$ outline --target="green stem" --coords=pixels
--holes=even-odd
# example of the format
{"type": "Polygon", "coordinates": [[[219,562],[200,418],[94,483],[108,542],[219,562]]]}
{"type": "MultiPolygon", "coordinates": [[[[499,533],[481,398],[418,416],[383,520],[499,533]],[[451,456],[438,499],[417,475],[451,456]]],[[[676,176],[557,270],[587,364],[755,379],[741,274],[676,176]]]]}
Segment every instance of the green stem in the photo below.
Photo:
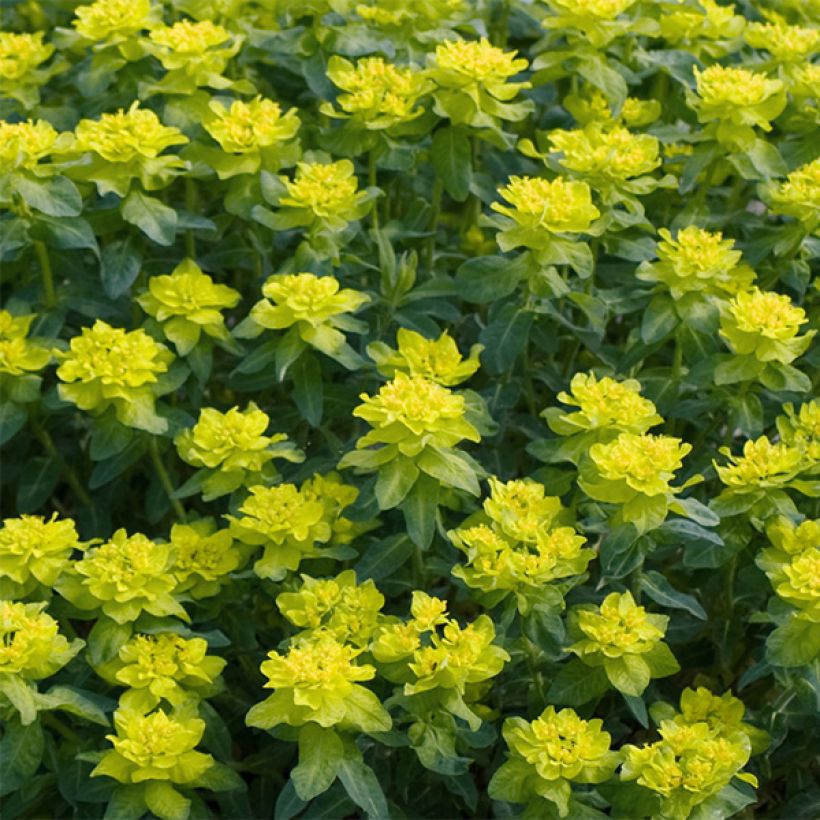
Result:
{"type": "Polygon", "coordinates": [[[93,502],[73,468],[65,460],[58,450],[46,428],[42,426],[37,419],[31,417],[30,422],[34,434],[50,457],[59,461],[62,475],[82,504],[89,507],[93,506],[93,502]]]}
{"type": "Polygon", "coordinates": [[[186,519],[186,513],[179,499],[174,497],[175,489],[168,473],[161,459],[157,442],[157,437],[150,435],[149,442],[149,452],[158,478],[164,489],[178,519],[184,522],[186,519]]]}
{"type": "Polygon", "coordinates": [[[78,735],[53,713],[49,712],[40,712],[39,717],[43,725],[48,727],[54,730],[66,740],[77,745],[82,744],[82,738],[78,735]]]}
{"type": "MultiPolygon", "coordinates": [[[[191,177],[185,177],[185,203],[186,209],[189,213],[194,214],[197,207],[198,194],[195,182],[191,177]]],[[[196,250],[195,237],[193,232],[190,228],[186,233],[185,240],[187,256],[193,260],[196,258],[196,250]]]]}
{"type": "Polygon", "coordinates": [[[546,698],[543,689],[543,678],[538,669],[537,657],[536,656],[537,648],[534,643],[524,636],[522,637],[525,643],[527,663],[530,673],[540,705],[546,704],[546,698]]]}
{"type": "Polygon", "coordinates": [[[41,269],[46,308],[49,310],[55,309],[57,302],[53,279],[53,274],[47,246],[41,241],[34,241],[33,246],[41,269]]]}
{"type": "MultiPolygon", "coordinates": [[[[376,149],[372,148],[369,152],[368,157],[368,185],[371,187],[377,187],[377,164],[376,149]]],[[[372,226],[374,230],[379,230],[379,216],[378,201],[373,206],[371,213],[372,226]]]]}
{"type": "Polygon", "coordinates": [[[435,245],[443,191],[443,184],[440,178],[436,177],[433,188],[432,196],[430,220],[428,227],[429,235],[426,241],[425,252],[425,268],[432,276],[434,264],[435,245]]]}

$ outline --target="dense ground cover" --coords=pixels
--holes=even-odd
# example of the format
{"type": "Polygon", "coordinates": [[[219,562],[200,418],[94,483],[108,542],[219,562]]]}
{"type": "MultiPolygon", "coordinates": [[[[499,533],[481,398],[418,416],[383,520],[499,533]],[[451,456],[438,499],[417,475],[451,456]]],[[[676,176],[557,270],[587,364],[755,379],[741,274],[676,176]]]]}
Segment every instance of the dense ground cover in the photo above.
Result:
{"type": "Polygon", "coordinates": [[[710,0],[153,0],[3,0],[0,39],[0,452],[3,526],[0,530],[0,815],[11,818],[514,817],[804,818],[820,816],[816,766],[820,639],[820,407],[816,395],[820,171],[817,0],[763,0],[723,5],[710,0]]]}

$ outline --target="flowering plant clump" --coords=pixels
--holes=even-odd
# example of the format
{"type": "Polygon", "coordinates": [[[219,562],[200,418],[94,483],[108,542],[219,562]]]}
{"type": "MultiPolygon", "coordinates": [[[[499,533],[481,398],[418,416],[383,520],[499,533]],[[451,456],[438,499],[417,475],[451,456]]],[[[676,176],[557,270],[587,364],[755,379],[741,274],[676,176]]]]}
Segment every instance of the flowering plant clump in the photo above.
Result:
{"type": "Polygon", "coordinates": [[[820,621],[820,403],[817,399],[820,225],[820,1],[810,0],[22,0],[0,4],[0,812],[21,820],[163,820],[349,817],[719,820],[805,816],[813,804],[820,621]]]}

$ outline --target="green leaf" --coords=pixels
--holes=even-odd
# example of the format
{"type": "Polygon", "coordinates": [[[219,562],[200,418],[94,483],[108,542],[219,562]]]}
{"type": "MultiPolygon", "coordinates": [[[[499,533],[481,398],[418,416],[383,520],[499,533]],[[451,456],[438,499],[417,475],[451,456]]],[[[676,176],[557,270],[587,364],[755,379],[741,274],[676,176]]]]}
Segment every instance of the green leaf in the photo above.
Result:
{"type": "Polygon", "coordinates": [[[65,217],[61,218],[40,216],[34,224],[32,230],[32,238],[43,241],[50,248],[61,250],[71,250],[90,249],[99,257],[99,250],[94,231],[88,221],[79,217],[65,217]]]}
{"type": "Polygon", "coordinates": [[[18,719],[4,720],[3,729],[3,736],[0,742],[0,796],[8,795],[16,791],[37,772],[44,752],[44,737],[39,721],[23,725],[18,719]]]}
{"type": "Polygon", "coordinates": [[[514,291],[527,271],[526,256],[523,254],[513,260],[500,256],[488,256],[469,259],[460,266],[456,273],[456,283],[460,296],[470,302],[480,304],[488,303],[501,299],[514,291]]]}
{"type": "Polygon", "coordinates": [[[145,449],[144,441],[138,437],[134,437],[127,446],[111,457],[98,462],[93,469],[89,479],[89,489],[93,490],[104,486],[112,481],[141,459],[145,449]]]}
{"type": "Polygon", "coordinates": [[[290,820],[298,814],[306,807],[307,803],[299,798],[297,794],[292,780],[288,779],[277,798],[274,810],[274,820],[290,820]]]}
{"type": "Polygon", "coordinates": [[[362,581],[368,579],[378,580],[389,577],[404,565],[416,548],[410,538],[405,533],[398,533],[385,539],[381,539],[371,544],[365,551],[355,568],[357,577],[362,581]]]}
{"type": "Polygon", "coordinates": [[[650,345],[657,343],[669,336],[678,324],[679,320],[675,310],[674,301],[666,295],[658,294],[651,301],[643,315],[641,323],[641,339],[645,344],[650,345]]]}
{"type": "Polygon", "coordinates": [[[482,331],[479,338],[485,349],[481,354],[481,361],[490,373],[498,374],[509,370],[528,341],[530,329],[533,321],[533,313],[521,310],[515,303],[504,306],[487,326],[482,331]]]}
{"type": "Polygon", "coordinates": [[[681,609],[687,611],[695,617],[705,621],[707,617],[706,612],[694,596],[683,593],[675,589],[663,575],[653,570],[642,573],[640,577],[641,587],[648,596],[657,603],[670,608],[681,609]]]}
{"type": "Polygon", "coordinates": [[[769,636],[766,643],[767,653],[767,659],[772,665],[790,668],[810,665],[820,654],[820,624],[815,623],[792,616],[786,623],[776,628],[769,636]]]}
{"type": "Polygon", "coordinates": [[[118,653],[120,649],[129,639],[132,633],[132,628],[130,624],[118,624],[109,618],[101,617],[94,624],[86,639],[86,649],[91,665],[97,667],[112,660],[118,653]]]}
{"type": "Polygon", "coordinates": [[[107,805],[103,820],[138,820],[145,814],[146,804],[143,785],[133,786],[120,785],[113,793],[110,801],[107,805]]]}
{"type": "Polygon", "coordinates": [[[16,674],[0,673],[0,691],[18,712],[20,721],[23,726],[27,726],[35,721],[37,716],[37,707],[35,697],[36,689],[16,674]]]}
{"type": "Polygon", "coordinates": [[[474,496],[479,496],[481,491],[475,469],[465,455],[453,450],[448,451],[429,446],[419,455],[416,461],[419,469],[423,472],[439,481],[442,486],[462,490],[474,496]]]}
{"type": "Polygon", "coordinates": [[[191,802],[178,792],[168,781],[146,781],[144,793],[145,806],[161,820],[187,820],[191,807],[191,802]]]}
{"type": "Polygon", "coordinates": [[[311,426],[318,427],[321,423],[323,414],[324,394],[323,378],[321,367],[316,357],[311,355],[304,355],[299,358],[291,369],[291,376],[294,383],[292,397],[298,409],[311,426]]]}
{"type": "Polygon", "coordinates": [[[39,179],[16,175],[13,178],[13,186],[29,207],[53,217],[76,217],[82,212],[82,198],[77,188],[72,181],[65,177],[60,176],[39,179]]]}
{"type": "Polygon", "coordinates": [[[635,697],[641,696],[650,682],[651,674],[649,666],[641,656],[635,655],[624,655],[616,658],[606,658],[604,665],[605,673],[611,684],[623,694],[635,697]]]}
{"type": "Polygon", "coordinates": [[[339,765],[344,757],[344,745],[334,729],[326,729],[314,723],[306,723],[299,731],[299,763],[291,772],[291,780],[299,798],[304,801],[308,801],[327,790],[336,778],[339,765]]]}
{"type": "Polygon", "coordinates": [[[618,71],[608,65],[605,57],[596,54],[595,56],[585,56],[577,62],[577,70],[580,75],[603,93],[615,113],[619,113],[627,96],[628,91],[626,81],[618,71]]]}
{"type": "Polygon", "coordinates": [[[435,530],[439,491],[439,485],[437,481],[429,476],[421,474],[412,489],[402,503],[401,507],[405,520],[407,532],[414,544],[423,549],[427,549],[432,541],[435,530]]]}
{"type": "Polygon", "coordinates": [[[61,471],[61,459],[57,456],[49,455],[31,458],[25,465],[18,480],[16,501],[18,513],[32,513],[38,511],[45,503],[51,495],[58,483],[61,471]]]}
{"type": "Polygon", "coordinates": [[[590,667],[575,657],[560,668],[559,672],[553,679],[547,694],[548,701],[556,704],[570,706],[580,706],[600,697],[609,687],[607,677],[602,667],[590,667]]]}
{"type": "Polygon", "coordinates": [[[173,244],[175,238],[177,225],[177,215],[175,210],[163,204],[160,200],[145,194],[133,187],[121,205],[121,213],[123,220],[137,227],[154,242],[160,245],[167,246],[173,244]]]}
{"type": "Polygon", "coordinates": [[[0,445],[4,444],[12,438],[25,425],[27,418],[27,414],[25,410],[12,402],[2,402],[0,405],[0,445]]]}
{"type": "MultiPolygon", "coordinates": [[[[99,703],[100,697],[95,694],[83,691],[71,686],[53,686],[48,692],[41,696],[48,704],[47,708],[61,710],[102,726],[109,726],[109,721],[99,703]]],[[[114,706],[113,701],[109,706],[114,706]]]]}
{"type": "Polygon", "coordinates": [[[139,274],[142,264],[142,258],[136,247],[136,241],[132,235],[124,239],[112,242],[104,247],[101,254],[100,275],[105,294],[111,299],[115,299],[127,292],[139,274]]]}
{"type": "Polygon", "coordinates": [[[433,135],[431,153],[433,166],[447,193],[458,202],[465,201],[469,193],[473,173],[470,141],[464,129],[446,125],[436,130],[433,135]]]}
{"type": "Polygon", "coordinates": [[[375,487],[375,492],[379,505],[379,510],[388,510],[399,506],[410,491],[419,476],[419,470],[410,459],[400,456],[380,467],[375,487]]]}
{"type": "Polygon", "coordinates": [[[365,812],[366,816],[372,820],[386,820],[390,817],[385,796],[378,780],[372,769],[360,760],[347,758],[340,761],[338,769],[338,776],[351,800],[365,812]]]}

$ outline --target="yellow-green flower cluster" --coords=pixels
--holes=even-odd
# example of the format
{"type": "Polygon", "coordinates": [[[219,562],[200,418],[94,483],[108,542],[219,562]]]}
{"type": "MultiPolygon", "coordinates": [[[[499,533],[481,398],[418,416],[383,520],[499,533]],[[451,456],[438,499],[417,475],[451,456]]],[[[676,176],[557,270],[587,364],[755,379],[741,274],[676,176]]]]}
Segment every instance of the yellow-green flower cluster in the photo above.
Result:
{"type": "Polygon", "coordinates": [[[549,582],[582,574],[595,553],[582,547],[587,540],[571,527],[558,525],[565,513],[558,497],[546,496],[543,485],[531,480],[517,480],[504,483],[490,477],[491,496],[483,502],[484,514],[467,519],[466,526],[448,533],[454,545],[467,555],[468,563],[453,567],[453,575],[462,579],[469,587],[503,596],[510,592],[516,594],[519,611],[525,613],[539,600],[545,601],[549,582]]]}
{"type": "Polygon", "coordinates": [[[734,239],[724,239],[721,231],[709,232],[693,224],[677,231],[674,238],[669,230],[662,228],[658,231],[661,239],[657,246],[658,261],[642,263],[635,274],[643,281],[658,282],[668,289],[674,300],[678,300],[690,293],[720,297],[733,296],[752,287],[756,274],[749,266],[741,262],[742,253],[734,248],[734,239]]]}
{"type": "Polygon", "coordinates": [[[543,178],[511,176],[507,186],[500,188],[499,193],[510,205],[493,202],[491,208],[508,218],[511,222],[497,236],[499,247],[504,251],[511,250],[522,245],[536,249],[549,246],[551,234],[575,234],[587,232],[593,223],[600,215],[600,211],[593,205],[589,185],[581,181],[568,180],[559,177],[552,181],[543,178]]]}
{"type": "Polygon", "coordinates": [[[806,520],[797,525],[781,515],[768,524],[766,531],[772,545],[760,552],[756,563],[767,575],[776,594],[799,612],[798,617],[816,624],[820,623],[820,520],[806,520]]]}
{"type": "Polygon", "coordinates": [[[741,771],[752,754],[752,738],[762,734],[742,721],[744,705],[728,693],[719,698],[702,687],[695,691],[686,688],[681,698],[681,713],[677,714],[669,707],[670,719],[661,719],[659,731],[661,740],[642,746],[626,745],[623,750],[625,758],[621,771],[621,780],[634,781],[661,796],[661,814],[674,820],[683,820],[690,816],[694,808],[719,792],[735,778],[757,786],[757,779],[752,775],[741,771]]]}
{"type": "Polygon", "coordinates": [[[820,33],[818,29],[789,24],[780,16],[772,14],[772,21],[764,23],[752,23],[746,28],[744,39],[752,47],[766,50],[778,61],[782,63],[800,62],[812,58],[820,44],[820,33]]]}
{"type": "Polygon", "coordinates": [[[0,90],[10,90],[13,84],[26,83],[28,75],[33,72],[53,54],[55,49],[52,44],[43,42],[45,32],[21,33],[0,31],[0,90]]]}
{"type": "Polygon", "coordinates": [[[368,192],[358,190],[358,181],[355,175],[353,163],[349,160],[341,160],[334,162],[298,162],[294,179],[280,177],[285,189],[284,195],[279,198],[278,204],[283,218],[291,226],[305,226],[313,230],[328,229],[332,231],[342,230],[349,222],[359,219],[368,211],[368,192]]]}
{"type": "Polygon", "coordinates": [[[451,387],[461,383],[472,376],[480,366],[479,355],[484,348],[482,344],[476,344],[471,347],[468,357],[464,359],[451,336],[446,331],[437,339],[429,339],[417,332],[406,328],[399,328],[396,335],[398,351],[381,342],[374,342],[368,345],[367,353],[375,362],[379,373],[388,378],[393,378],[397,372],[402,372],[411,377],[420,377],[446,387],[451,387]]]}
{"type": "Polygon", "coordinates": [[[805,311],[793,304],[788,296],[770,291],[762,291],[755,287],[750,290],[741,292],[725,307],[721,317],[720,334],[735,354],[752,358],[762,363],[771,362],[789,364],[804,353],[808,348],[817,331],[811,330],[800,337],[800,327],[808,321],[805,311]]]}
{"type": "MultiPolygon", "coordinates": [[[[411,620],[387,624],[380,628],[369,650],[376,661],[382,665],[385,676],[404,685],[404,694],[410,696],[441,689],[444,707],[465,708],[464,699],[470,702],[481,694],[482,684],[499,674],[510,657],[506,651],[495,643],[495,627],[488,615],[480,615],[475,621],[463,627],[455,620],[447,617],[447,602],[414,590],[411,606],[411,620]]],[[[474,724],[477,719],[473,716],[467,719],[474,724]]]]}
{"type": "Polygon", "coordinates": [[[348,544],[361,534],[373,528],[378,523],[375,519],[354,522],[342,516],[342,511],[354,503],[360,494],[357,488],[344,483],[338,473],[331,472],[323,475],[317,473],[302,483],[300,491],[305,498],[323,504],[325,516],[331,528],[330,544],[335,545],[348,544]]]}
{"type": "Polygon", "coordinates": [[[280,593],[276,600],[277,606],[284,617],[292,624],[302,630],[299,634],[304,637],[326,633],[343,643],[349,643],[362,648],[368,645],[376,629],[382,620],[381,610],[386,601],[371,579],[357,585],[355,570],[345,570],[335,578],[317,579],[303,574],[301,585],[297,591],[280,593]]]}
{"type": "Polygon", "coordinates": [[[619,754],[611,750],[611,735],[602,729],[603,721],[599,719],[583,720],[569,707],[556,712],[554,706],[548,706],[539,717],[530,722],[518,716],[505,720],[502,731],[508,748],[508,758],[497,771],[489,785],[489,793],[494,799],[517,803],[528,803],[533,799],[543,798],[556,805],[560,818],[570,815],[571,783],[600,783],[607,780],[613,775],[620,758],[619,754]]]}
{"type": "Polygon", "coordinates": [[[387,62],[382,57],[368,57],[360,59],[355,65],[341,57],[334,55],[328,60],[327,77],[344,92],[335,100],[344,113],[340,112],[327,102],[320,107],[321,112],[334,117],[352,117],[368,130],[384,130],[414,120],[423,113],[423,109],[418,107],[419,101],[431,91],[433,85],[423,73],[412,67],[399,67],[387,62]]]}
{"type": "Polygon", "coordinates": [[[284,330],[293,328],[295,336],[305,344],[311,346],[332,357],[345,359],[347,347],[344,331],[360,333],[367,327],[350,316],[370,301],[370,296],[355,290],[341,287],[338,279],[332,276],[318,276],[312,273],[291,274],[275,274],[268,278],[262,288],[264,298],[253,306],[249,317],[237,331],[238,336],[251,337],[259,335],[265,329],[284,330]]]}
{"type": "Polygon", "coordinates": [[[250,488],[250,495],[239,507],[240,516],[226,515],[233,536],[244,544],[264,547],[263,556],[254,564],[254,571],[261,577],[280,581],[289,570],[296,571],[302,559],[321,555],[319,545],[333,540],[344,544],[346,535],[357,530],[341,514],[343,509],[355,501],[357,490],[334,480],[332,475],[323,480],[318,476],[305,482],[299,489],[293,484],[281,484],[274,487],[255,486],[250,488]],[[324,489],[330,490],[326,496],[320,495],[324,489]]]}
{"type": "Polygon", "coordinates": [[[767,436],[762,436],[757,439],[745,442],[741,456],[733,456],[728,448],[721,448],[720,452],[729,458],[729,464],[722,466],[715,464],[715,468],[720,479],[732,493],[747,493],[773,489],[788,486],[802,470],[805,464],[802,452],[799,448],[783,442],[772,442],[767,436]]]}
{"type": "Polygon", "coordinates": [[[563,99],[562,104],[582,126],[593,124],[599,127],[614,127],[622,124],[631,127],[639,127],[647,125],[657,120],[662,111],[661,103],[656,100],[644,100],[632,97],[626,98],[618,115],[614,117],[606,97],[597,89],[586,89],[582,94],[569,94],[563,99]]]}
{"type": "Polygon", "coordinates": [[[678,663],[663,640],[669,620],[668,616],[651,613],[637,604],[629,591],[622,593],[611,592],[598,607],[591,605],[580,605],[570,610],[568,625],[570,635],[577,640],[567,648],[589,666],[603,668],[611,685],[625,694],[640,697],[652,678],[664,677],[679,671],[678,663]]]}
{"type": "Polygon", "coordinates": [[[77,6],[73,25],[77,32],[85,38],[94,42],[119,43],[148,28],[158,21],[158,9],[152,6],[151,0],[97,0],[93,3],[77,6]]]}
{"type": "Polygon", "coordinates": [[[191,78],[195,85],[207,85],[218,88],[227,87],[231,82],[221,77],[229,61],[239,50],[242,40],[223,27],[208,20],[195,21],[181,20],[172,25],[153,28],[149,35],[153,53],[167,71],[180,72],[191,78]]]}
{"type": "Polygon", "coordinates": [[[64,400],[76,404],[80,409],[99,414],[113,406],[118,420],[123,424],[156,433],[163,433],[167,428],[167,421],[156,414],[155,407],[159,377],[167,371],[175,356],[164,346],[156,342],[141,328],[131,331],[113,327],[98,319],[93,326],[84,328],[79,336],[74,336],[70,341],[68,351],[56,353],[61,363],[57,370],[59,395],[64,400]]]}
{"type": "Polygon", "coordinates": [[[52,359],[53,351],[35,340],[27,338],[31,326],[36,317],[34,314],[14,315],[5,310],[0,310],[0,387],[5,396],[10,400],[18,402],[29,402],[37,399],[41,378],[35,374],[46,366],[52,359]]]}
{"type": "Polygon", "coordinates": [[[410,33],[425,32],[430,29],[450,28],[455,24],[454,20],[470,10],[466,0],[427,0],[421,3],[408,4],[402,0],[368,0],[355,6],[355,13],[370,25],[390,29],[399,29],[405,34],[410,33]]]}
{"type": "Polygon", "coordinates": [[[15,123],[0,121],[0,174],[21,170],[29,171],[38,174],[38,163],[53,152],[58,144],[58,132],[46,121],[39,118],[36,122],[31,120],[15,123]]]}
{"type": "Polygon", "coordinates": [[[123,528],[114,533],[109,541],[87,550],[81,560],[73,563],[73,573],[64,573],[57,581],[57,591],[80,609],[91,611],[101,609],[103,614],[120,624],[133,622],[144,612],[159,617],[173,616],[188,620],[187,614],[176,598],[176,580],[172,572],[174,560],[173,549],[166,543],[156,543],[139,533],[129,536],[123,528]]]}
{"type": "Polygon", "coordinates": [[[609,441],[620,433],[644,434],[651,428],[663,422],[652,401],[641,396],[641,383],[633,378],[620,381],[606,375],[599,380],[594,373],[575,373],[570,383],[570,392],[560,392],[557,397],[560,402],[579,408],[574,412],[568,413],[559,408],[549,408],[542,413],[552,431],[562,436],[572,436],[578,434],[593,433],[595,440],[609,441]]]}
{"type": "Polygon", "coordinates": [[[144,311],[161,323],[163,333],[175,346],[179,355],[185,356],[198,344],[203,332],[209,337],[225,342],[230,338],[221,311],[236,306],[241,298],[239,292],[225,285],[215,283],[211,277],[204,273],[192,259],[184,259],[170,274],[151,277],[148,282],[148,289],[136,299],[144,311]]]}
{"type": "Polygon", "coordinates": [[[99,674],[112,683],[129,687],[120,702],[120,706],[144,714],[155,708],[164,700],[176,708],[191,700],[196,701],[215,693],[217,680],[226,663],[224,659],[208,655],[208,643],[202,638],[185,638],[175,633],[135,634],[120,648],[116,658],[97,670],[99,674]]]}
{"type": "Polygon", "coordinates": [[[227,529],[217,530],[213,520],[206,518],[187,524],[176,523],[172,526],[169,538],[174,557],[171,570],[176,580],[176,593],[184,593],[197,600],[217,595],[228,580],[229,574],[241,565],[242,557],[227,529]]]}
{"type": "Polygon", "coordinates": [[[512,102],[520,91],[531,86],[528,82],[510,82],[510,78],[526,69],[528,65],[527,59],[516,58],[516,51],[506,52],[490,43],[485,37],[478,41],[446,40],[437,46],[434,54],[429,55],[428,75],[438,87],[435,93],[435,111],[440,116],[449,118],[455,125],[467,125],[480,128],[494,128],[498,119],[516,121],[524,118],[531,109],[531,104],[512,102]]]}
{"type": "Polygon", "coordinates": [[[124,784],[146,784],[144,798],[148,808],[167,817],[169,795],[175,803],[189,804],[169,784],[185,785],[198,781],[214,764],[213,756],[194,750],[202,739],[206,726],[205,721],[196,716],[196,705],[190,702],[169,713],[161,709],[145,714],[135,708],[121,707],[114,714],[115,733],[106,736],[114,748],[105,753],[91,775],[95,776],[106,775],[124,784]]]}
{"type": "Polygon", "coordinates": [[[78,639],[71,642],[59,632],[59,624],[44,611],[47,603],[19,603],[0,599],[0,676],[14,676],[26,681],[36,681],[50,676],[69,662],[85,645],[83,641],[78,639]]]}
{"type": "Polygon", "coordinates": [[[820,220],[820,157],[811,162],[792,171],[785,180],[769,187],[767,197],[773,211],[799,219],[810,233],[815,231],[820,220]]]}
{"type": "Polygon", "coordinates": [[[398,371],[393,380],[384,385],[375,396],[361,395],[362,403],[354,409],[353,415],[368,422],[372,429],[357,441],[357,450],[374,445],[384,445],[379,452],[379,463],[385,463],[401,455],[412,458],[418,457],[428,448],[449,450],[463,440],[479,442],[480,433],[465,417],[466,406],[464,397],[440,385],[419,376],[408,376],[398,371]]]}
{"type": "Polygon", "coordinates": [[[545,27],[563,32],[568,29],[581,36],[595,48],[600,48],[606,45],[613,39],[629,30],[631,21],[627,19],[618,19],[635,5],[636,0],[545,0],[553,13],[545,18],[542,22],[545,27]]]}
{"type": "Polygon", "coordinates": [[[371,664],[360,664],[356,660],[363,650],[341,642],[326,631],[293,640],[286,655],[272,650],[260,668],[267,680],[264,687],[275,690],[273,694],[250,709],[246,717],[248,726],[268,729],[278,725],[302,726],[308,723],[316,723],[321,726],[368,732],[388,731],[392,724],[391,718],[375,694],[360,684],[375,677],[377,671],[371,664]]]}
{"type": "Polygon", "coordinates": [[[741,15],[735,14],[735,4],[722,5],[714,0],[699,0],[696,7],[673,6],[665,9],[659,20],[661,35],[667,43],[684,46],[696,54],[703,52],[713,57],[721,56],[730,50],[732,41],[740,37],[746,26],[746,19],[741,15]]]}
{"type": "Polygon", "coordinates": [[[49,519],[34,515],[23,515],[18,518],[6,518],[0,531],[0,592],[3,598],[22,598],[39,585],[49,590],[61,575],[69,568],[73,551],[84,549],[85,544],[80,541],[72,519],[60,519],[55,512],[49,519]]]}
{"type": "Polygon", "coordinates": [[[604,190],[612,186],[618,186],[630,179],[647,175],[661,164],[658,139],[647,134],[634,134],[620,126],[606,128],[596,123],[579,130],[554,130],[548,134],[552,152],[561,152],[558,161],[560,165],[587,180],[595,187],[604,190]]]}
{"type": "Polygon", "coordinates": [[[262,477],[275,478],[275,469],[271,463],[276,457],[298,462],[302,457],[301,452],[288,442],[285,434],[264,435],[270,424],[269,416],[252,402],[243,410],[235,407],[223,413],[213,408],[203,408],[195,425],[180,432],[174,442],[180,457],[190,465],[212,471],[202,482],[203,496],[206,501],[232,492],[244,484],[262,477]]]}
{"type": "Polygon", "coordinates": [[[808,464],[808,472],[815,472],[820,465],[820,401],[815,399],[802,405],[796,413],[792,404],[783,405],[784,414],[776,419],[776,425],[782,442],[792,447],[796,447],[802,451],[808,464]]]}
{"type": "Polygon", "coordinates": [[[204,120],[204,127],[219,144],[224,153],[243,158],[240,165],[215,161],[214,166],[219,178],[225,179],[240,173],[254,173],[261,168],[274,171],[295,161],[298,144],[294,141],[300,128],[300,122],[296,109],[291,109],[284,113],[277,102],[258,96],[247,103],[240,100],[233,101],[228,109],[215,100],[210,105],[211,115],[204,120]]]}
{"type": "Polygon", "coordinates": [[[717,122],[716,138],[731,144],[738,142],[745,145],[752,136],[749,132],[752,127],[759,127],[766,132],[772,130],[771,121],[777,118],[784,110],[787,100],[783,81],[769,78],[764,74],[737,67],[730,67],[714,64],[701,71],[695,66],[694,71],[698,93],[687,92],[688,103],[696,112],[700,123],[717,122]]]}
{"type": "Polygon", "coordinates": [[[622,432],[612,441],[595,443],[590,447],[587,460],[582,461],[579,485],[590,498],[600,501],[622,505],[618,513],[618,519],[635,525],[640,532],[660,526],[674,501],[673,496],[685,488],[670,486],[676,471],[682,467],[683,458],[692,450],[691,445],[671,436],[622,432]]]}

